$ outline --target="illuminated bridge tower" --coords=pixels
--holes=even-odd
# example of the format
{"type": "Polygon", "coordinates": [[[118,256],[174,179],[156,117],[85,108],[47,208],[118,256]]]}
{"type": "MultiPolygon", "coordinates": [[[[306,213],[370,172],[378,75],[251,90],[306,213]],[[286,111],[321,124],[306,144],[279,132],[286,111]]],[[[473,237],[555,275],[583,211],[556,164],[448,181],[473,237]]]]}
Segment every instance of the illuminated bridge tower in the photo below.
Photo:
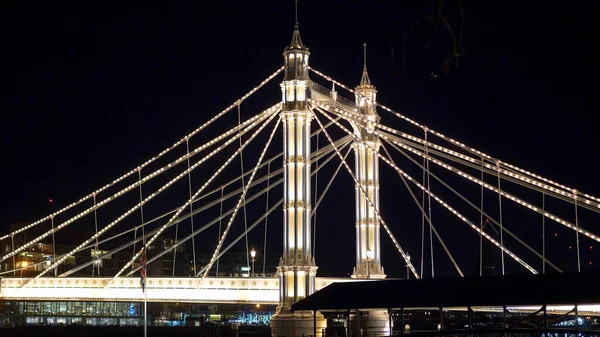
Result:
{"type": "MultiPolygon", "coordinates": [[[[276,313],[271,320],[272,335],[290,337],[306,335],[313,335],[314,319],[312,312],[290,312],[291,305],[315,292],[317,267],[312,255],[310,218],[311,212],[311,167],[310,162],[311,144],[310,140],[312,113],[306,106],[311,84],[309,77],[308,62],[310,52],[302,43],[297,21],[291,42],[284,52],[284,79],[281,84],[283,109],[281,113],[284,135],[284,237],[283,254],[278,267],[278,273],[280,280],[280,302],[276,313]]],[[[317,332],[326,326],[326,321],[321,314],[317,313],[317,332]]]]}
{"type": "Polygon", "coordinates": [[[361,125],[353,124],[354,133],[358,137],[353,144],[355,156],[355,174],[362,187],[355,185],[356,221],[356,263],[352,277],[357,278],[383,279],[386,275],[381,264],[380,243],[380,222],[374,208],[369,201],[369,198],[379,211],[379,163],[377,153],[381,144],[378,136],[374,134],[374,123],[378,123],[380,119],[376,111],[376,97],[377,91],[370,81],[366,64],[366,44],[364,44],[364,66],[360,85],[356,87],[355,92],[356,105],[359,113],[365,117],[368,121],[367,125],[361,125]],[[365,190],[368,196],[368,200],[363,192],[365,190]]]}

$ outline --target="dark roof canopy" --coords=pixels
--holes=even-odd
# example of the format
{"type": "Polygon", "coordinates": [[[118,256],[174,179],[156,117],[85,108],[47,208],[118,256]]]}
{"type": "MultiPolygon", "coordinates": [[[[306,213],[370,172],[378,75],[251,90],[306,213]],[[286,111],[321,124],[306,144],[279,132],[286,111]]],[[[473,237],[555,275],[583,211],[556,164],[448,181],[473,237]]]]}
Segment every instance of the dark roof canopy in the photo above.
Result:
{"type": "Polygon", "coordinates": [[[560,273],[562,274],[521,275],[477,277],[371,281],[363,282],[334,283],[294,304],[291,310],[318,310],[396,308],[481,306],[563,304],[600,304],[600,273],[560,273]]]}

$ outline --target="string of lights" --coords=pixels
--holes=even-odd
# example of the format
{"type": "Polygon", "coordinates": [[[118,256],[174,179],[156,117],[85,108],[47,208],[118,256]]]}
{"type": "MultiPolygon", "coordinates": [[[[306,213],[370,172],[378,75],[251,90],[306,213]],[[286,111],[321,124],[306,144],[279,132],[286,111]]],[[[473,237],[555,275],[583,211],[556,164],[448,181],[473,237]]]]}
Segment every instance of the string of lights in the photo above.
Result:
{"type": "MultiPolygon", "coordinates": [[[[116,199],[169,169],[175,166],[170,163],[131,185],[123,189],[111,196],[96,203],[91,207],[85,210],[62,223],[51,230],[41,235],[27,243],[15,249],[1,258],[0,263],[9,258],[17,254],[27,248],[59,230],[82,218],[88,214],[116,199]]],[[[190,172],[202,163],[217,153],[239,137],[255,127],[259,121],[263,120],[279,108],[279,103],[246,121],[248,123],[242,133],[235,135],[232,139],[221,145],[207,155],[197,163],[190,169],[188,169],[184,172],[190,172]]],[[[219,141],[225,137],[224,135],[234,133],[232,129],[197,148],[191,153],[196,154],[219,141]]],[[[183,163],[188,155],[187,154],[175,160],[178,163],[183,163]]],[[[182,175],[178,175],[172,182],[176,182],[182,175]]],[[[144,203],[139,203],[135,209],[141,207],[144,203]]],[[[106,228],[100,231],[105,231],[106,228]]],[[[102,235],[97,233],[95,235],[102,235]]]]}
{"type": "MultiPolygon", "coordinates": [[[[576,189],[564,185],[531,172],[488,155],[474,148],[468,146],[458,141],[417,122],[391,109],[384,105],[378,103],[377,106],[401,119],[406,121],[413,125],[429,132],[438,137],[455,145],[468,152],[476,154],[479,157],[485,158],[495,165],[496,162],[505,167],[516,171],[542,181],[546,183],[565,190],[571,193],[575,193],[576,189]]],[[[353,94],[358,94],[356,91],[313,68],[309,67],[311,71],[325,79],[339,86],[353,94]]],[[[600,202],[600,198],[584,193],[578,192],[580,195],[593,201],[600,202]]]]}
{"type": "Polygon", "coordinates": [[[110,183],[87,195],[74,202],[63,207],[47,216],[35,221],[30,224],[8,234],[0,237],[0,241],[36,226],[70,209],[95,196],[127,178],[166,154],[178,146],[182,144],[214,122],[245,100],[283,71],[284,67],[282,66],[259,84],[232,104],[184,137],[155,156],[125,174],[114,180],[110,183]]]}
{"type": "MultiPolygon", "coordinates": [[[[442,200],[401,169],[379,153],[375,151],[378,157],[395,170],[418,187],[433,198],[444,207],[464,222],[470,225],[475,230],[503,251],[517,262],[533,273],[537,274],[536,270],[520,258],[498,242],[486,233],[480,230],[478,226],[475,225],[464,216],[442,200]]],[[[354,134],[339,123],[335,122],[336,125],[349,134],[354,134]]],[[[326,117],[331,120],[331,117],[327,114],[322,114],[326,117]]]]}
{"type": "MultiPolygon", "coordinates": [[[[43,271],[34,278],[38,278],[44,275],[50,269],[55,268],[69,257],[77,250],[88,244],[92,240],[101,235],[143,205],[164,191],[180,179],[219,152],[237,139],[238,135],[236,135],[223,144],[218,147],[197,162],[188,169],[187,169],[161,187],[141,201],[132,208],[120,216],[91,237],[78,246],[64,257],[58,260],[53,262],[49,268],[43,271]]],[[[270,118],[261,125],[258,130],[254,133],[250,139],[253,139],[260,131],[275,115],[278,110],[276,110],[271,112],[272,114],[270,118]]],[[[254,127],[258,122],[254,122],[250,126],[246,127],[249,129],[254,127]]],[[[146,246],[150,244],[156,236],[146,243],[146,246]]],[[[124,268],[129,267],[132,262],[130,261],[124,268]]],[[[141,249],[136,255],[141,254],[141,249]]],[[[24,286],[28,284],[30,280],[24,285],[24,286]]],[[[157,234],[161,234],[160,230],[157,234]]]]}
{"type": "Polygon", "coordinates": [[[204,273],[201,279],[203,280],[207,276],[208,272],[214,263],[217,257],[219,251],[221,247],[237,213],[241,204],[244,199],[247,192],[250,184],[254,178],[257,171],[266,153],[275,133],[278,128],[282,118],[279,118],[269,137],[269,138],[260,156],[252,174],[249,179],[240,198],[239,198],[236,206],[234,212],[230,218],[227,224],[217,245],[217,247],[207,266],[207,272],[204,273]]]}
{"type": "MultiPolygon", "coordinates": [[[[483,216],[485,216],[489,221],[498,226],[499,226],[499,222],[495,220],[492,216],[484,211],[449,185],[436,175],[427,168],[424,168],[430,175],[432,177],[476,210],[483,216]]],[[[562,272],[562,270],[551,262],[542,254],[538,252],[505,227],[504,226],[504,231],[508,234],[514,239],[545,262],[552,266],[557,272],[562,272]]],[[[417,161],[404,152],[403,150],[397,147],[394,143],[387,139],[383,140],[406,158],[412,161],[416,165],[423,169],[423,166],[417,161]]]]}
{"type": "MultiPolygon", "coordinates": [[[[353,179],[355,183],[361,190],[366,199],[370,204],[379,218],[381,223],[388,234],[401,255],[417,279],[420,278],[419,274],[410,261],[407,254],[405,253],[385,222],[379,211],[368,195],[364,189],[358,181],[352,171],[343,158],[337,147],[335,147],[335,151],[343,163],[345,167],[353,179]]],[[[323,132],[326,136],[329,142],[333,145],[333,141],[329,134],[325,129],[323,132]]],[[[323,128],[323,125],[317,116],[313,112],[315,119],[318,123],[321,128],[323,128]]],[[[333,121],[333,119],[326,115],[326,117],[333,121]]],[[[355,137],[354,133],[349,133],[347,134],[352,135],[355,137]]],[[[313,109],[314,105],[309,108],[313,109]]],[[[338,122],[334,123],[339,126],[338,122]]]]}
{"type": "Polygon", "coordinates": [[[139,258],[145,249],[154,242],[167,227],[168,224],[177,221],[177,218],[202,191],[212,182],[245,147],[268,125],[277,114],[278,109],[253,133],[249,139],[245,141],[243,145],[230,156],[225,162],[201,187],[189,200],[184,203],[165,225],[162,226],[159,230],[150,240],[145,243],[144,247],[135,254],[112,279],[109,283],[113,283],[121,274],[139,258]]]}

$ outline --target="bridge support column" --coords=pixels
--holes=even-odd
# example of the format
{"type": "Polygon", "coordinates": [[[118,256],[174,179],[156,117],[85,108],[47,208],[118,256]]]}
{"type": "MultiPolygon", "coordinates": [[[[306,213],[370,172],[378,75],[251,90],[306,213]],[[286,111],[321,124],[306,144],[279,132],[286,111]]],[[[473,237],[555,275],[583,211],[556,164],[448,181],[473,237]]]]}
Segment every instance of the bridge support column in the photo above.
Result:
{"type": "Polygon", "coordinates": [[[352,277],[355,278],[382,279],[386,277],[381,263],[380,246],[380,223],[378,215],[379,207],[379,163],[377,153],[381,144],[378,136],[374,134],[374,126],[380,119],[376,111],[376,97],[377,91],[370,81],[366,66],[366,49],[365,52],[365,63],[360,85],[356,87],[355,94],[356,104],[358,112],[367,120],[366,125],[362,123],[352,123],[356,138],[353,144],[355,159],[355,175],[360,185],[355,185],[356,229],[356,263],[352,277]]]}
{"type": "Polygon", "coordinates": [[[281,113],[284,135],[284,189],[283,254],[278,267],[280,294],[280,302],[275,314],[271,319],[271,332],[273,337],[296,337],[313,335],[315,331],[318,337],[326,327],[326,320],[319,311],[291,311],[291,305],[315,292],[317,266],[312,255],[311,214],[311,165],[310,161],[311,145],[311,121],[313,116],[307,105],[311,84],[308,74],[308,59],[310,54],[307,48],[303,46],[297,24],[296,25],[291,44],[284,50],[284,79],[281,84],[283,109],[281,113]]]}

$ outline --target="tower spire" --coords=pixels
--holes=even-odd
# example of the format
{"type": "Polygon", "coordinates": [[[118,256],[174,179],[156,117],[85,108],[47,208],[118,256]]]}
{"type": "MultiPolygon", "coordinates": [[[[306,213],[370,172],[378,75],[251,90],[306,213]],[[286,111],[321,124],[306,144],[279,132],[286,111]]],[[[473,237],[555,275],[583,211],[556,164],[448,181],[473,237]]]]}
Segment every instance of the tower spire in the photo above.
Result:
{"type": "Polygon", "coordinates": [[[295,0],[295,23],[293,35],[292,40],[289,47],[292,48],[304,48],[304,46],[301,39],[299,30],[298,17],[298,0],[295,0]]]}
{"type": "Polygon", "coordinates": [[[367,57],[366,48],[367,45],[365,41],[363,44],[364,64],[363,71],[361,79],[360,86],[371,86],[371,84],[368,73],[367,68],[366,55],[367,57]]]}
{"type": "Polygon", "coordinates": [[[298,0],[295,0],[295,29],[298,29],[298,0]]]}

